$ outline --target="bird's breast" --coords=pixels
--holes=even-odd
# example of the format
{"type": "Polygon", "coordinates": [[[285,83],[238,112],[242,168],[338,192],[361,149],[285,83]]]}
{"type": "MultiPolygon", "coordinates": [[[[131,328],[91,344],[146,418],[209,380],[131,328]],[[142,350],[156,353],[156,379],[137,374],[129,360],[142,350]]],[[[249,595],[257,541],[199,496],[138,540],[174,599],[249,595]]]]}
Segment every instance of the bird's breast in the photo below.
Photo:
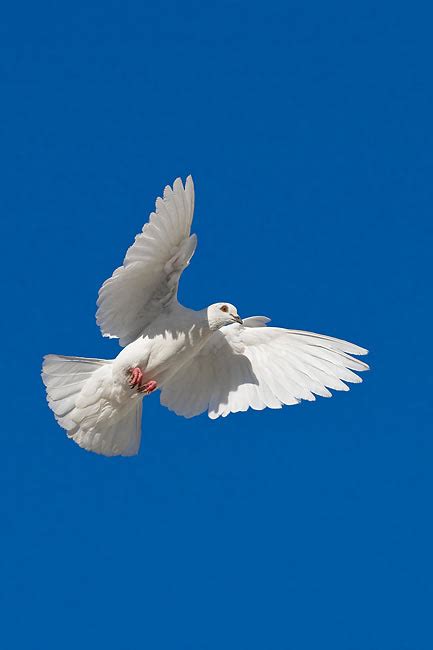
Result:
{"type": "Polygon", "coordinates": [[[124,348],[120,353],[114,363],[113,371],[120,380],[126,379],[131,368],[138,367],[142,370],[145,381],[155,380],[159,387],[182,366],[197,354],[207,339],[207,333],[196,328],[192,328],[186,331],[167,331],[154,335],[144,335],[124,348]]]}

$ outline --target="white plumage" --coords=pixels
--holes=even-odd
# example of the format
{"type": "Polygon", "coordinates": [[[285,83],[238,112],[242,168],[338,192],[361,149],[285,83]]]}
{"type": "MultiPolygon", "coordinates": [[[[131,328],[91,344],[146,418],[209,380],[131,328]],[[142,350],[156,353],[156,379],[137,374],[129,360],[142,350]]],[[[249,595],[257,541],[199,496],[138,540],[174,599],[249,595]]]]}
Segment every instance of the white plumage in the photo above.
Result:
{"type": "Polygon", "coordinates": [[[348,354],[365,354],[367,350],[341,340],[310,333],[271,327],[250,326],[249,319],[244,319],[244,326],[237,324],[226,326],[215,333],[201,351],[169,381],[162,388],[161,403],[180,416],[192,417],[208,410],[211,419],[252,408],[258,410],[296,404],[303,400],[315,400],[315,396],[332,397],[329,388],[336,390],[349,390],[344,382],[359,383],[362,379],[351,370],[363,371],[369,368],[366,364],[348,354]]]}
{"type": "Polygon", "coordinates": [[[142,401],[145,394],[156,387],[161,390],[161,403],[180,416],[191,417],[207,411],[212,419],[248,409],[279,408],[306,400],[314,400],[316,395],[330,398],[331,390],[349,390],[347,384],[363,381],[355,372],[367,370],[369,366],[353,356],[366,354],[367,350],[345,341],[313,333],[266,326],[270,320],[262,315],[241,320],[235,307],[229,303],[216,303],[200,311],[186,309],[176,300],[179,277],[194,253],[197,241],[190,233],[194,207],[194,190],[192,178],[188,177],[184,187],[180,179],[164,190],[164,198],[156,200],[156,210],[128,250],[123,263],[101,287],[98,299],[97,321],[104,336],[118,339],[124,348],[114,360],[107,360],[47,355],[44,359],[42,377],[46,387],[48,402],[58,422],[72,439],[85,449],[109,456],[137,454],[140,445],[142,401]]]}
{"type": "Polygon", "coordinates": [[[122,266],[115,270],[111,278],[105,281],[100,290],[97,303],[98,307],[96,318],[104,336],[120,339],[120,345],[124,346],[136,339],[164,308],[168,307],[171,301],[176,298],[179,277],[193,255],[198,240],[195,235],[190,236],[190,232],[194,208],[194,189],[192,179],[189,175],[184,188],[179,178],[174,182],[173,189],[166,185],[163,199],[158,197],[156,201],[156,211],[151,213],[149,220],[144,226],[141,233],[136,236],[134,244],[128,249],[122,266]]]}

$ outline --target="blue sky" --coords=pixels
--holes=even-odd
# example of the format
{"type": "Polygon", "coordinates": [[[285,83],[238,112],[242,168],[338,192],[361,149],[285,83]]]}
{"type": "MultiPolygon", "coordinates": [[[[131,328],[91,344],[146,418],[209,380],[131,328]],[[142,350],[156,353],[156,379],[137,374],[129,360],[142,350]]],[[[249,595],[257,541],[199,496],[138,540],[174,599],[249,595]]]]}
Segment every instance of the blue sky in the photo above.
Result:
{"type": "Polygon", "coordinates": [[[430,351],[433,110],[431,16],[426,3],[184,2],[77,2],[14,3],[3,10],[1,33],[1,238],[3,326],[2,373],[1,535],[2,647],[32,650],[59,648],[247,650],[420,650],[431,649],[433,460],[430,351]],[[372,370],[350,393],[279,411],[251,412],[212,422],[203,416],[187,422],[160,407],[155,395],[145,402],[141,453],[134,459],[107,459],[86,453],[67,440],[47,407],[39,374],[42,355],[49,352],[111,358],[119,352],[115,341],[102,340],[93,317],[98,286],[118,266],[164,185],[191,172],[195,178],[197,252],[181,283],[180,299],[195,309],[221,299],[235,303],[241,315],[266,314],[277,325],[323,332],[369,347],[372,370]]]}

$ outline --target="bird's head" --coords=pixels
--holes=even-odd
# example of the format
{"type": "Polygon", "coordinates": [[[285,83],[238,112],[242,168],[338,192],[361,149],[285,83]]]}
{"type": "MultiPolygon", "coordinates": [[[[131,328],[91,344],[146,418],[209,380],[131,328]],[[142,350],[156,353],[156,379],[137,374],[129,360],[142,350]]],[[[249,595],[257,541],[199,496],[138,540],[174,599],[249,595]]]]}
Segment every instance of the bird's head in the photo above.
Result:
{"type": "Polygon", "coordinates": [[[209,325],[212,330],[216,330],[226,325],[236,323],[243,324],[243,322],[239,315],[235,306],[229,303],[223,302],[219,302],[209,306],[207,310],[207,314],[209,325]]]}

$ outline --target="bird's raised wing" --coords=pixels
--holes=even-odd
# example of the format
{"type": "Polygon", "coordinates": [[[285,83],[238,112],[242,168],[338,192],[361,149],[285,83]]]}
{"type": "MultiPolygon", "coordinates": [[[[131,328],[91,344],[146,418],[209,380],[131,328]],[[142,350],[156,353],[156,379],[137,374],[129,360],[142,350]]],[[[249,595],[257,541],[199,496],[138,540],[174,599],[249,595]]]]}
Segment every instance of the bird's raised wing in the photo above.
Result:
{"type": "Polygon", "coordinates": [[[172,188],[167,186],[164,191],[164,197],[156,199],[156,211],[150,214],[149,222],[145,224],[140,234],[136,236],[134,244],[128,249],[122,266],[116,269],[111,277],[104,282],[98,294],[96,319],[103,335],[112,338],[119,338],[120,345],[124,346],[137,338],[148,324],[152,322],[173,300],[177,300],[177,289],[180,276],[194,253],[197,241],[196,236],[190,234],[194,208],[194,188],[192,178],[188,176],[184,187],[180,178],[176,179],[172,188]]]}
{"type": "Polygon", "coordinates": [[[363,380],[352,371],[363,371],[368,369],[368,365],[352,356],[366,354],[367,350],[345,341],[313,333],[264,326],[268,319],[256,317],[243,320],[246,327],[236,324],[228,325],[215,332],[200,353],[188,364],[180,369],[161,390],[161,403],[180,416],[192,417],[207,410],[209,417],[214,418],[249,409],[279,408],[283,405],[292,405],[304,400],[315,400],[315,395],[330,397],[331,393],[328,388],[335,390],[350,390],[344,382],[359,383],[363,380]]]}

